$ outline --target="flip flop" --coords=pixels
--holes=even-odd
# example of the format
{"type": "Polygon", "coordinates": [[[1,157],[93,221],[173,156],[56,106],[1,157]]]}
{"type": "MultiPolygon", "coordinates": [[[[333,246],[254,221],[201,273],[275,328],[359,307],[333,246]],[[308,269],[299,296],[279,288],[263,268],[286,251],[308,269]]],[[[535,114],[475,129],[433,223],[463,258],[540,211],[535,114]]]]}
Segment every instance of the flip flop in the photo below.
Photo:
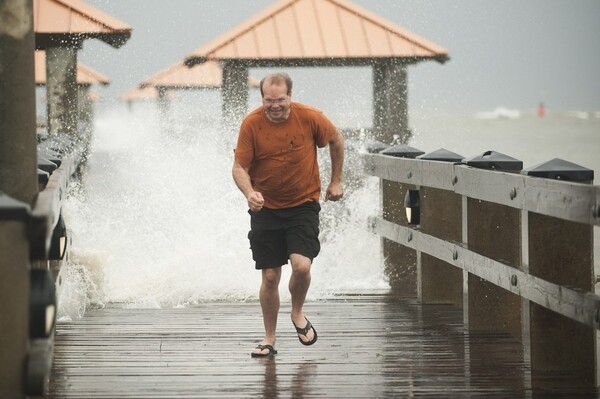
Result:
{"type": "Polygon", "coordinates": [[[251,357],[255,358],[259,358],[272,357],[276,354],[277,354],[277,350],[275,350],[273,346],[268,344],[266,345],[257,345],[255,349],[259,349],[261,351],[265,349],[269,350],[267,354],[253,352],[251,353],[251,357]]]}
{"type": "Polygon", "coordinates": [[[304,328],[300,328],[293,323],[298,335],[298,338],[301,343],[306,346],[309,346],[313,344],[317,341],[317,332],[308,319],[305,316],[305,320],[308,322],[304,328]],[[301,339],[301,335],[306,337],[308,332],[312,329],[314,333],[314,336],[312,340],[306,342],[301,339]]]}

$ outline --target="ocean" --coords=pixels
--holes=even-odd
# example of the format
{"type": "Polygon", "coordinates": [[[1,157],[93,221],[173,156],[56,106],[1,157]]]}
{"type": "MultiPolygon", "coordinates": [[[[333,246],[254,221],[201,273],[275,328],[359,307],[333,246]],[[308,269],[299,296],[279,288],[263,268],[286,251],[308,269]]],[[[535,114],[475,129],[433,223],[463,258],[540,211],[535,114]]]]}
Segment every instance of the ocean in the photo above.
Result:
{"type": "MultiPolygon", "coordinates": [[[[63,211],[72,239],[70,258],[64,271],[64,281],[58,317],[65,320],[81,317],[87,309],[117,301],[128,307],[181,307],[200,302],[225,300],[242,301],[257,299],[261,273],[254,270],[247,238],[249,223],[245,200],[231,179],[231,166],[236,132],[222,132],[220,126],[220,99],[218,92],[178,94],[172,102],[168,121],[160,121],[155,102],[97,104],[92,151],[81,183],[73,183],[63,211]]],[[[500,107],[475,113],[411,112],[410,121],[413,137],[409,144],[426,152],[444,148],[468,157],[494,150],[521,160],[526,168],[557,157],[600,172],[600,114],[592,112],[548,112],[542,119],[532,110],[514,110],[500,107]]],[[[348,184],[343,202],[322,202],[321,227],[322,252],[314,261],[309,300],[318,300],[349,292],[381,292],[387,289],[379,238],[367,231],[367,217],[379,213],[378,179],[363,175],[358,149],[361,143],[349,140],[345,172],[348,184]]],[[[370,127],[370,99],[361,97],[336,103],[328,102],[317,104],[341,128],[358,129],[370,127]]],[[[289,300],[286,284],[290,267],[285,267],[281,288],[282,301],[289,300]]],[[[328,179],[327,150],[320,154],[324,181],[328,179]]],[[[598,231],[595,227],[596,267],[598,271],[598,231]]],[[[250,95],[250,104],[258,104],[258,92],[250,95]]]]}

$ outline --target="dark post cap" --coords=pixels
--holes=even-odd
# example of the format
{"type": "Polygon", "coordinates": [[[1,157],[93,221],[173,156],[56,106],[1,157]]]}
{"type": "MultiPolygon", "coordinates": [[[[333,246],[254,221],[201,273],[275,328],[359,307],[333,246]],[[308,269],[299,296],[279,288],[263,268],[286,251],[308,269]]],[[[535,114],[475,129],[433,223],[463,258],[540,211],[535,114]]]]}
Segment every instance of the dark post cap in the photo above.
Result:
{"type": "Polygon", "coordinates": [[[50,176],[51,175],[47,172],[38,168],[37,170],[38,182],[39,185],[44,187],[48,184],[50,176]]]}
{"type": "Polygon", "coordinates": [[[30,210],[30,206],[24,202],[15,199],[1,192],[0,193],[0,220],[26,220],[29,218],[30,210]]]}
{"type": "Polygon", "coordinates": [[[374,140],[372,141],[368,141],[365,145],[365,149],[366,149],[368,153],[379,153],[384,150],[390,147],[391,146],[387,144],[380,141],[374,140]]]}
{"type": "Polygon", "coordinates": [[[460,163],[464,158],[464,156],[460,155],[448,150],[442,148],[435,151],[425,154],[421,155],[417,157],[418,159],[438,161],[460,163]]]}
{"type": "Polygon", "coordinates": [[[38,145],[38,150],[44,150],[48,149],[60,154],[67,154],[73,151],[75,144],[74,140],[69,137],[66,133],[58,133],[55,135],[49,136],[47,139],[38,145]]]}
{"type": "Polygon", "coordinates": [[[57,169],[57,164],[51,161],[45,157],[38,154],[37,159],[37,167],[42,170],[47,172],[51,175],[53,171],[57,169]]]}
{"type": "Polygon", "coordinates": [[[589,169],[581,166],[558,158],[551,159],[552,160],[538,164],[522,171],[525,175],[552,179],[572,181],[593,181],[594,177],[594,170],[589,169]]]}
{"type": "Polygon", "coordinates": [[[55,164],[59,167],[61,166],[62,162],[62,158],[63,156],[57,152],[49,148],[42,148],[38,147],[38,157],[41,156],[46,159],[47,159],[55,164]]]}
{"type": "Polygon", "coordinates": [[[404,144],[400,144],[386,149],[380,152],[382,154],[396,157],[409,158],[415,158],[420,155],[424,154],[424,151],[414,148],[404,144]]]}
{"type": "Polygon", "coordinates": [[[469,158],[463,159],[462,163],[476,168],[498,170],[520,171],[523,167],[523,162],[521,161],[501,153],[494,151],[487,151],[482,154],[469,158]]]}

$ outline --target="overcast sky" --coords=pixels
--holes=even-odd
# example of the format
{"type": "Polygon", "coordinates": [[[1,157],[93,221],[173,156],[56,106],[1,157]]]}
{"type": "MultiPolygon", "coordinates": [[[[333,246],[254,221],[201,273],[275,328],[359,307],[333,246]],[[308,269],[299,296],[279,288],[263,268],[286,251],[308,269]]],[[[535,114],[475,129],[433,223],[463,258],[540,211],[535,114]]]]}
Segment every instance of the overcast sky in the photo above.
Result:
{"type": "MultiPolygon", "coordinates": [[[[409,99],[411,107],[432,110],[454,111],[459,110],[479,111],[493,109],[499,106],[524,110],[535,109],[542,100],[549,110],[600,110],[600,0],[352,0],[356,4],[448,49],[451,60],[443,65],[433,61],[420,63],[409,68],[409,99]]],[[[87,39],[79,56],[80,61],[110,78],[110,87],[95,89],[106,99],[115,98],[138,84],[147,77],[181,60],[188,54],[271,4],[273,0],[85,0],[90,4],[132,26],[132,37],[123,47],[116,49],[95,39],[87,39]]],[[[364,69],[334,74],[341,80],[370,79],[370,72],[364,69]]],[[[317,82],[324,75],[320,70],[305,71],[317,82]]],[[[358,84],[359,89],[371,90],[367,86],[358,84]]]]}

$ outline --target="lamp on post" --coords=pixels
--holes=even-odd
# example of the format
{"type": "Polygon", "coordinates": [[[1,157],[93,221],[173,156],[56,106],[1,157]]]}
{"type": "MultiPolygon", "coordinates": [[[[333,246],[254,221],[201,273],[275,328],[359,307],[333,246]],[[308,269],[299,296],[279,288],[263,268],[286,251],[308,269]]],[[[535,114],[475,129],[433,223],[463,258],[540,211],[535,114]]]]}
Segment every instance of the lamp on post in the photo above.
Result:
{"type": "Polygon", "coordinates": [[[29,316],[29,335],[31,339],[40,338],[46,338],[50,336],[54,330],[56,315],[56,295],[54,278],[50,270],[45,269],[32,269],[30,272],[30,293],[29,316]]]}
{"type": "Polygon", "coordinates": [[[65,255],[67,247],[67,230],[62,215],[60,215],[57,223],[54,229],[52,234],[48,256],[48,260],[62,260],[65,255]]]}
{"type": "Polygon", "coordinates": [[[419,190],[407,190],[404,201],[404,204],[408,223],[412,225],[416,225],[420,224],[420,197],[419,190]]]}

